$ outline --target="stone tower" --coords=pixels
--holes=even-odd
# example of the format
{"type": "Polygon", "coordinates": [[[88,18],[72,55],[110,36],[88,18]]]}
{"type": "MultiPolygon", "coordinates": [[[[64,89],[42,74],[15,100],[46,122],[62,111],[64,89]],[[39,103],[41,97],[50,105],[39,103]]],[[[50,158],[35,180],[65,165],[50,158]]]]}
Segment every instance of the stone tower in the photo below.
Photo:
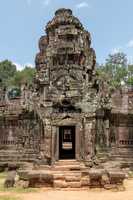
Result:
{"type": "Polygon", "coordinates": [[[36,94],[34,98],[36,110],[43,122],[44,127],[43,140],[42,138],[41,150],[42,160],[52,163],[60,159],[72,159],[83,160],[87,162],[92,159],[95,153],[96,116],[96,111],[98,108],[98,93],[99,89],[95,74],[95,69],[96,59],[95,52],[91,46],[91,37],[89,32],[85,30],[81,23],[72,13],[71,9],[60,9],[55,12],[54,18],[46,25],[46,36],[40,37],[39,46],[40,51],[36,57],[36,66],[37,72],[35,80],[36,88],[36,94]]]}
{"type": "Polygon", "coordinates": [[[96,58],[94,50],[91,47],[91,40],[90,33],[86,31],[78,19],[74,17],[70,9],[60,9],[55,12],[55,17],[46,25],[46,35],[41,37],[39,41],[39,47],[40,51],[36,57],[36,73],[33,86],[24,85],[21,89],[21,96],[18,98],[7,98],[6,91],[0,88],[0,163],[1,169],[7,168],[7,164],[13,163],[26,169],[19,171],[20,180],[27,181],[30,187],[41,186],[68,187],[84,187],[88,186],[110,188],[116,184],[116,186],[121,185],[125,176],[120,172],[123,166],[128,167],[133,165],[133,105],[132,101],[133,97],[133,90],[126,88],[122,90],[117,90],[111,95],[112,103],[110,105],[110,98],[107,84],[98,79],[95,70],[96,58]],[[116,172],[111,173],[115,168],[116,172]],[[107,173],[107,167],[110,168],[107,173]],[[106,181],[104,177],[107,177],[106,181]]]}

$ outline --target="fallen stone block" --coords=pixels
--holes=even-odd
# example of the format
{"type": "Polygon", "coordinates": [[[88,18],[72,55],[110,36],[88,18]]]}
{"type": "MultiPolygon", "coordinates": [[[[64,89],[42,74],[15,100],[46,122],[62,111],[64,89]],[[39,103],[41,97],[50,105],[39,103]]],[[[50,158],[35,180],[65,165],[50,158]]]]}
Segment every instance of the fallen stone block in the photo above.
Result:
{"type": "Polygon", "coordinates": [[[101,187],[102,177],[103,171],[94,169],[89,171],[90,183],[90,187],[101,187]]]}
{"type": "Polygon", "coordinates": [[[125,173],[118,171],[108,171],[110,181],[110,185],[111,184],[123,185],[123,182],[126,177],[125,173]]]}
{"type": "Polygon", "coordinates": [[[20,165],[19,167],[19,164],[15,163],[8,163],[8,170],[10,171],[11,170],[15,170],[19,169],[20,165]]]}
{"type": "Polygon", "coordinates": [[[109,190],[116,189],[116,185],[114,184],[106,184],[102,187],[104,187],[104,189],[109,190]]]}
{"type": "Polygon", "coordinates": [[[29,181],[20,180],[15,183],[15,187],[20,187],[25,189],[29,187],[29,181]]]}
{"type": "Polygon", "coordinates": [[[29,179],[28,172],[29,171],[24,170],[20,170],[19,169],[18,174],[21,180],[25,180],[25,181],[29,179]]]}
{"type": "Polygon", "coordinates": [[[110,185],[110,181],[108,173],[103,173],[101,179],[101,184],[102,186],[109,185],[110,185]]]}
{"type": "Polygon", "coordinates": [[[14,187],[16,174],[16,171],[9,171],[6,178],[4,183],[4,187],[7,188],[14,187]]]}

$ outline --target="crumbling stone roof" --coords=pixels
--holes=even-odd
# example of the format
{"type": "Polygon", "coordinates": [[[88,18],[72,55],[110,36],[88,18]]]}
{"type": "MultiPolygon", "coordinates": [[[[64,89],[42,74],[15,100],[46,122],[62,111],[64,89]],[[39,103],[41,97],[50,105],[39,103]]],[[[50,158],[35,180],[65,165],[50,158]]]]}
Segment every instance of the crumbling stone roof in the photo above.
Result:
{"type": "Polygon", "coordinates": [[[83,26],[79,20],[79,19],[74,16],[73,17],[72,10],[63,8],[61,9],[60,9],[55,12],[55,17],[51,20],[53,21],[49,21],[46,27],[46,32],[47,32],[52,29],[58,27],[60,25],[67,25],[71,24],[71,25],[73,24],[76,28],[83,29],[83,26]]]}

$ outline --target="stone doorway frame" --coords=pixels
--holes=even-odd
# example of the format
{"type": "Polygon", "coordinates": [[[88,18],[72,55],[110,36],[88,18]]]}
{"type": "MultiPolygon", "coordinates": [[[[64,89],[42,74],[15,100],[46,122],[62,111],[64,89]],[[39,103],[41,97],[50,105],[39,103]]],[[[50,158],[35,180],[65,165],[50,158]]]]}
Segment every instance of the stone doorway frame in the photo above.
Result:
{"type": "Polygon", "coordinates": [[[82,122],[80,121],[70,119],[70,120],[65,119],[61,120],[61,118],[58,122],[58,124],[56,120],[56,125],[54,122],[52,125],[52,156],[51,154],[52,160],[52,164],[56,163],[55,162],[60,160],[59,155],[59,127],[62,126],[75,126],[75,160],[76,160],[80,161],[81,159],[81,152],[83,148],[82,139],[83,134],[83,130],[81,130],[82,124],[82,122]]]}
{"type": "Polygon", "coordinates": [[[76,134],[76,131],[75,126],[60,126],[59,129],[59,150],[58,148],[59,154],[59,160],[64,160],[75,159],[76,155],[76,147],[75,149],[76,145],[75,147],[76,141],[76,136],[75,138],[76,134]],[[71,142],[72,146],[72,149],[71,150],[67,150],[63,150],[62,145],[63,142],[61,140],[64,134],[65,129],[70,129],[72,138],[71,142]],[[70,153],[70,157],[66,155],[65,156],[65,151],[67,152],[68,151],[70,153]],[[63,159],[62,151],[64,151],[64,157],[63,159]]]}

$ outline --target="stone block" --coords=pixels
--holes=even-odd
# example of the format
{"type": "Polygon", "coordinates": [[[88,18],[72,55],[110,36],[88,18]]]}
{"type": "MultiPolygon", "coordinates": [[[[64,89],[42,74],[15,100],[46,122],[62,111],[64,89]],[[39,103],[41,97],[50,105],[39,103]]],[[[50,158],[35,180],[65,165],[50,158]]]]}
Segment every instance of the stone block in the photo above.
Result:
{"type": "Polygon", "coordinates": [[[20,180],[15,183],[15,187],[20,187],[25,189],[29,187],[29,181],[26,181],[20,180]]]}
{"type": "Polygon", "coordinates": [[[63,180],[54,180],[54,187],[57,188],[64,188],[68,187],[68,184],[63,180]]]}
{"type": "Polygon", "coordinates": [[[103,174],[102,175],[101,180],[101,184],[102,186],[107,185],[111,184],[110,183],[110,180],[108,175],[109,174],[105,173],[103,174]]]}
{"type": "Polygon", "coordinates": [[[7,188],[14,187],[16,174],[16,171],[9,171],[6,178],[4,183],[4,187],[7,188]]]}
{"type": "Polygon", "coordinates": [[[15,163],[8,163],[8,170],[16,170],[20,167],[19,164],[15,163]]]}
{"type": "Polygon", "coordinates": [[[73,188],[80,188],[81,186],[81,182],[80,181],[78,182],[68,182],[68,187],[73,188]]]}
{"type": "Polygon", "coordinates": [[[114,189],[112,190],[116,189],[116,185],[114,184],[105,184],[103,185],[104,189],[109,190],[111,190],[114,189]]]}
{"type": "Polygon", "coordinates": [[[94,169],[89,171],[90,183],[90,187],[101,187],[101,185],[102,175],[103,171],[94,169]]]}
{"type": "Polygon", "coordinates": [[[91,185],[90,184],[90,178],[88,177],[83,177],[81,180],[81,186],[84,187],[91,185]]]}
{"type": "Polygon", "coordinates": [[[45,174],[41,173],[43,174],[39,173],[35,174],[33,173],[31,174],[29,174],[29,186],[32,187],[36,187],[47,186],[45,187],[49,186],[53,186],[53,175],[51,174],[46,174],[48,173],[45,174]]]}
{"type": "Polygon", "coordinates": [[[66,183],[67,182],[74,182],[72,181],[76,182],[74,181],[80,181],[81,177],[81,176],[72,175],[69,175],[65,176],[66,183]]]}
{"type": "Polygon", "coordinates": [[[108,171],[110,182],[112,184],[123,185],[123,182],[126,177],[125,173],[118,171],[108,171]]]}
{"type": "Polygon", "coordinates": [[[18,174],[21,180],[28,180],[29,179],[28,172],[29,171],[24,170],[20,170],[19,169],[18,174]]]}
{"type": "Polygon", "coordinates": [[[65,178],[64,174],[54,174],[53,177],[54,175],[54,180],[65,180],[65,178]]]}

